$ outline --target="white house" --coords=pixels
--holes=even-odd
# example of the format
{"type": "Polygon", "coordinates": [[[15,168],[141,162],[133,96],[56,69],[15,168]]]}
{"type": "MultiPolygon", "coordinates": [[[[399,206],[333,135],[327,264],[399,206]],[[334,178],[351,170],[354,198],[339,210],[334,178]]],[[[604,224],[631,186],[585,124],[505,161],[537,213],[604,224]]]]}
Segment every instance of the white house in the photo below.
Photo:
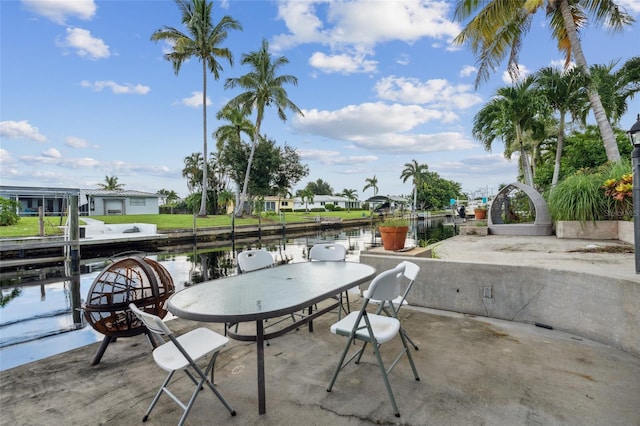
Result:
{"type": "Polygon", "coordinates": [[[69,195],[78,195],[79,214],[83,216],[110,215],[153,214],[159,214],[159,195],[150,193],[130,190],[111,191],[99,189],[55,188],[50,187],[0,186],[0,196],[18,202],[18,215],[23,216],[36,216],[41,208],[45,216],[59,216],[68,214],[69,195]]]}
{"type": "Polygon", "coordinates": [[[360,209],[360,200],[350,200],[346,197],[329,195],[315,195],[313,198],[313,202],[307,202],[307,199],[303,199],[299,197],[294,198],[293,203],[294,210],[312,209],[325,208],[328,203],[346,210],[349,209],[360,209]]]}
{"type": "Polygon", "coordinates": [[[75,188],[56,188],[38,187],[16,186],[0,186],[0,197],[15,201],[18,205],[17,210],[18,215],[23,216],[38,216],[40,208],[45,216],[60,216],[66,214],[68,207],[69,197],[72,195],[79,196],[79,189],[75,188]]]}
{"type": "Polygon", "coordinates": [[[116,191],[97,189],[80,189],[80,214],[85,216],[104,215],[124,215],[147,214],[159,214],[159,196],[155,194],[131,190],[116,190],[116,191]]]}

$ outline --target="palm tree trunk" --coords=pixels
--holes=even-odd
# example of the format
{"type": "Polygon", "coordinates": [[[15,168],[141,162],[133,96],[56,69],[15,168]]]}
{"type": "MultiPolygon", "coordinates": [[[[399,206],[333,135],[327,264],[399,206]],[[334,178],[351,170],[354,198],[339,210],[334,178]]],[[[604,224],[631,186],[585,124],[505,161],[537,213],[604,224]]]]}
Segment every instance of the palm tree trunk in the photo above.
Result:
{"type": "Polygon", "coordinates": [[[413,207],[412,212],[414,213],[416,212],[417,196],[417,183],[414,179],[414,190],[413,203],[413,207]]]}
{"type": "Polygon", "coordinates": [[[554,166],[554,170],[551,185],[552,189],[555,187],[559,179],[559,177],[564,140],[565,113],[564,111],[560,111],[560,116],[558,133],[557,140],[556,153],[554,166]]]}
{"type": "Polygon", "coordinates": [[[206,91],[207,85],[206,80],[206,60],[202,60],[203,74],[203,157],[203,171],[202,192],[200,210],[198,216],[203,217],[207,215],[207,193],[208,175],[207,146],[207,115],[206,111],[207,107],[206,100],[206,91]]]}
{"type": "Polygon", "coordinates": [[[236,208],[236,216],[241,216],[244,202],[246,198],[246,192],[247,190],[250,172],[254,155],[256,146],[258,142],[259,135],[262,118],[262,114],[259,110],[256,120],[256,128],[255,126],[253,141],[247,166],[246,173],[244,178],[244,182],[239,204],[236,208]]]}
{"type": "MultiPolygon", "coordinates": [[[[600,97],[596,89],[590,84],[587,91],[592,110],[598,126],[607,156],[608,161],[619,161],[620,157],[617,142],[610,123],[607,119],[600,97]]],[[[581,67],[586,75],[591,75],[585,58],[578,35],[569,6],[569,0],[560,0],[559,5],[567,33],[571,43],[572,53],[577,65],[581,67]]]]}
{"type": "Polygon", "coordinates": [[[533,188],[534,187],[531,167],[528,155],[525,149],[524,144],[522,138],[522,133],[519,125],[516,125],[516,137],[519,143],[520,147],[520,154],[522,163],[524,178],[526,184],[533,188]]]}

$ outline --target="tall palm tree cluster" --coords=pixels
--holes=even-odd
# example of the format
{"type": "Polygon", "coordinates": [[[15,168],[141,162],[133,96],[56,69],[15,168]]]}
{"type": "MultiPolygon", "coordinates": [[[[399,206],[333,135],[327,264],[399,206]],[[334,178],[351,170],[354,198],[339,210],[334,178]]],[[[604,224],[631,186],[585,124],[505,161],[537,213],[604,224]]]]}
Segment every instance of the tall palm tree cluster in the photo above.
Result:
{"type": "Polygon", "coordinates": [[[570,114],[574,120],[584,123],[590,108],[595,118],[608,160],[614,162],[621,158],[611,122],[615,124],[626,110],[626,101],[639,90],[640,61],[637,57],[627,61],[619,71],[611,73],[613,66],[588,66],[578,34],[587,24],[604,25],[611,31],[619,31],[634,21],[621,5],[611,0],[458,0],[455,11],[456,19],[469,22],[455,40],[456,44],[467,45],[477,57],[478,69],[476,86],[487,79],[508,54],[508,69],[516,85],[498,89],[496,96],[475,116],[473,133],[488,150],[496,139],[505,143],[505,156],[510,157],[513,152],[519,151],[524,181],[532,187],[536,145],[545,135],[545,129],[552,125],[557,128],[556,156],[552,185],[556,184],[559,178],[566,114],[570,114]],[[539,71],[536,76],[519,79],[518,61],[522,40],[530,28],[533,17],[539,11],[545,11],[552,35],[557,42],[558,49],[565,55],[565,67],[563,71],[546,68],[539,71]],[[548,121],[552,111],[557,113],[557,121],[548,121]],[[570,67],[575,61],[575,69],[570,67]]]}
{"type": "MultiPolygon", "coordinates": [[[[213,74],[214,80],[218,80],[223,69],[219,59],[226,59],[233,66],[233,55],[229,49],[221,46],[228,36],[229,30],[242,30],[241,24],[229,16],[223,16],[217,24],[212,18],[213,2],[206,0],[175,0],[182,15],[182,23],[186,31],[182,31],[174,27],[166,26],[154,32],[151,37],[152,41],[165,41],[171,43],[172,49],[164,58],[172,63],[176,76],[184,62],[193,57],[198,59],[202,67],[203,153],[187,157],[183,174],[189,179],[188,184],[190,191],[199,186],[201,190],[200,216],[205,216],[207,212],[208,188],[210,169],[207,152],[207,73],[213,74]]],[[[213,134],[217,141],[218,153],[224,148],[225,142],[235,138],[240,139],[243,133],[251,135],[251,148],[243,184],[241,197],[237,205],[236,215],[241,215],[247,192],[249,177],[256,146],[262,137],[260,130],[267,105],[276,107],[279,118],[286,120],[286,108],[302,115],[301,110],[287,97],[287,93],[283,86],[287,84],[297,84],[297,79],[290,75],[278,75],[279,68],[288,63],[285,57],[273,58],[268,50],[268,43],[264,40],[259,50],[243,55],[241,63],[250,67],[250,71],[246,75],[236,78],[228,78],[225,83],[225,89],[240,88],[244,91],[232,99],[217,114],[218,119],[228,120],[230,124],[217,129],[213,134]],[[248,117],[255,112],[255,123],[251,123],[248,117]]]]}
{"type": "Polygon", "coordinates": [[[499,88],[493,98],[474,116],[473,131],[474,137],[481,142],[487,151],[491,151],[494,142],[499,141],[504,142],[504,156],[509,159],[514,152],[519,152],[520,168],[526,184],[533,187],[537,163],[549,155],[549,149],[554,156],[553,176],[551,180],[551,187],[555,187],[560,178],[567,119],[569,116],[574,127],[585,127],[590,107],[588,85],[593,84],[599,92],[607,119],[616,124],[627,109],[627,100],[640,90],[640,56],[628,61],[616,71],[612,73],[613,65],[605,66],[598,65],[592,66],[589,75],[585,74],[578,68],[572,68],[565,71],[551,67],[542,68],[535,74],[521,79],[512,85],[499,88]]]}

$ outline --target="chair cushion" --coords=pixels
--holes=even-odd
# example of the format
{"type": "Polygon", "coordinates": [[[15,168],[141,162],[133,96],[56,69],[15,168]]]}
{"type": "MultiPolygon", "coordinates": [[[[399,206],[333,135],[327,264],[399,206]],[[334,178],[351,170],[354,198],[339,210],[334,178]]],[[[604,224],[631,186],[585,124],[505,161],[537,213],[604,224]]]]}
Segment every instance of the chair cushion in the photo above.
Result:
{"type": "MultiPolygon", "coordinates": [[[[177,337],[179,343],[192,358],[195,361],[210,353],[218,350],[224,346],[229,340],[229,339],[207,328],[201,327],[177,337]]],[[[173,371],[187,367],[189,363],[172,341],[170,341],[158,347],[153,352],[153,356],[156,363],[162,368],[167,371],[173,371]]]]}
{"type": "MultiPolygon", "coordinates": [[[[400,323],[397,319],[383,315],[367,314],[375,337],[378,343],[383,343],[392,339],[399,331],[400,327],[400,323]]],[[[352,312],[343,319],[332,325],[330,329],[332,333],[344,336],[349,336],[360,312],[352,312]]],[[[356,338],[369,340],[369,333],[363,317],[359,325],[365,327],[356,331],[356,338]]]]}

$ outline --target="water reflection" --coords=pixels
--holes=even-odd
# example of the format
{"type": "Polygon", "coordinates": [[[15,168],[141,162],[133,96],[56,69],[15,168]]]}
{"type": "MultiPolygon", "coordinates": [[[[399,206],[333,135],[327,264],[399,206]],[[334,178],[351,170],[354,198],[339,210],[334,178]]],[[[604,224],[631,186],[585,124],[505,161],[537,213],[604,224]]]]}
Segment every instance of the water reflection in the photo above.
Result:
{"type": "MultiPolygon", "coordinates": [[[[80,274],[71,274],[63,266],[26,270],[1,274],[2,289],[0,303],[0,371],[5,369],[98,341],[104,337],[85,324],[79,308],[95,278],[110,261],[103,259],[83,260],[80,274]]],[[[347,260],[358,261],[361,252],[371,247],[380,245],[380,238],[370,226],[337,230],[326,230],[292,238],[284,236],[248,242],[236,242],[234,251],[233,246],[209,248],[195,245],[187,252],[176,253],[168,252],[149,255],[152,259],[159,261],[169,272],[173,278],[177,291],[185,287],[204,281],[237,274],[236,253],[249,248],[263,248],[272,253],[276,262],[280,264],[307,261],[309,249],[318,242],[337,242],[347,247],[347,260]]],[[[425,245],[453,236],[456,228],[447,225],[441,220],[437,221],[428,220],[412,224],[406,245],[425,245]]]]}

